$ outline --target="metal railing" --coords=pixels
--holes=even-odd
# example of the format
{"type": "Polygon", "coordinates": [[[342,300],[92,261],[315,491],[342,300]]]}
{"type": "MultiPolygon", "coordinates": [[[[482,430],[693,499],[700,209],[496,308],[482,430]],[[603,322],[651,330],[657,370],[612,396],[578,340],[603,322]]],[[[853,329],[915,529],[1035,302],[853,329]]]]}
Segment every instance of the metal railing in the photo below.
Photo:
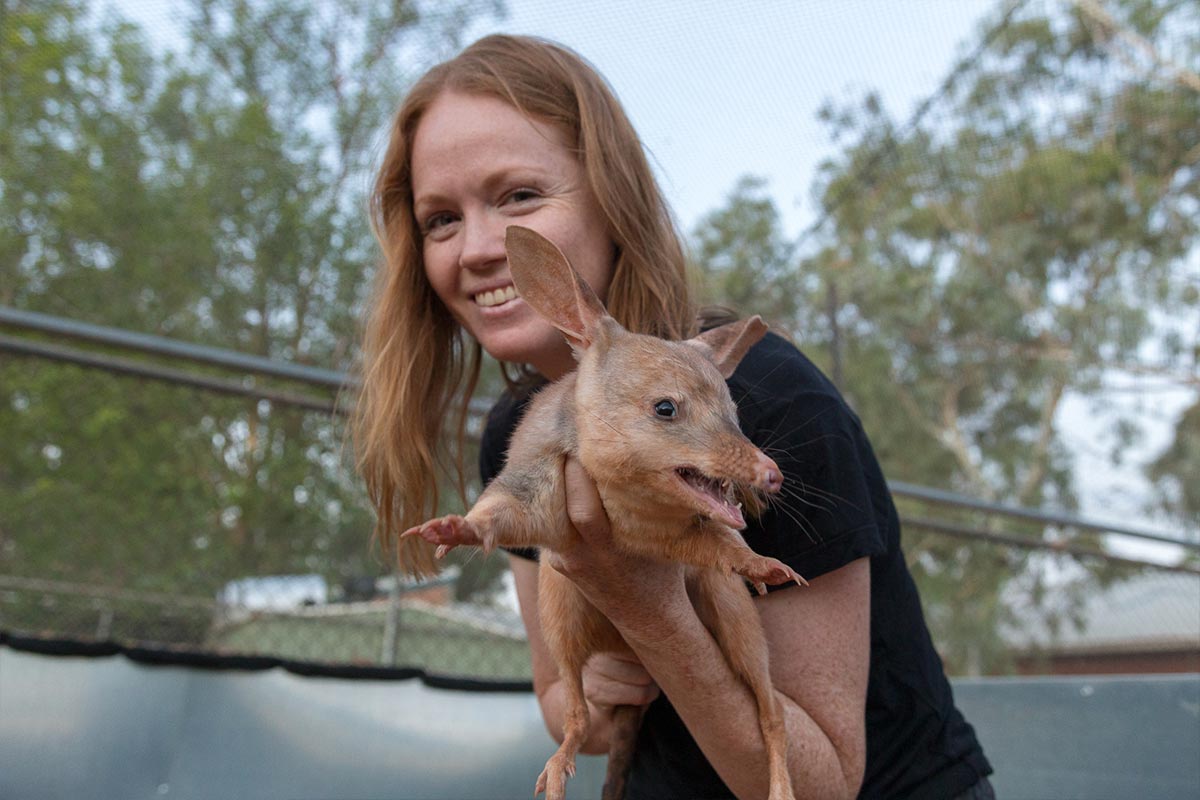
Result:
{"type": "MultiPolygon", "coordinates": [[[[0,324],[33,332],[47,334],[268,377],[293,381],[339,392],[357,389],[358,379],[347,372],[282,361],[152,335],[0,306],[0,324]]],[[[109,355],[52,345],[23,338],[0,335],[0,351],[73,363],[77,365],[189,385],[201,389],[261,398],[313,411],[344,412],[350,401],[324,399],[275,390],[252,381],[234,382],[109,355]]],[[[892,493],[898,497],[1036,523],[1170,544],[1200,552],[1200,537],[1189,538],[1091,520],[1078,515],[983,501],[963,494],[897,481],[888,481],[892,493]]],[[[472,413],[484,414],[490,406],[486,399],[474,398],[471,404],[472,413]]],[[[923,527],[950,532],[945,524],[930,520],[912,520],[923,527]]],[[[987,537],[995,534],[967,529],[959,533],[987,537]]],[[[1003,538],[1008,544],[1034,545],[1003,538]]],[[[1065,549],[1061,544],[1047,544],[1050,548],[1065,549]]],[[[1090,551],[1088,555],[1106,555],[1090,551]]]]}

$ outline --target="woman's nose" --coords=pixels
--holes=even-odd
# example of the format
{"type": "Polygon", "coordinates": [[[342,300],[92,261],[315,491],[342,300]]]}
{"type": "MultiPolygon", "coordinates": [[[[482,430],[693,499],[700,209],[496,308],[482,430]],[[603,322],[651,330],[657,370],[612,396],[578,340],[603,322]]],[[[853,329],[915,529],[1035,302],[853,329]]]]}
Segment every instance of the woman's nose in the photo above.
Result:
{"type": "Polygon", "coordinates": [[[506,253],[504,245],[504,223],[493,215],[482,214],[464,218],[463,241],[458,262],[463,269],[480,270],[489,268],[506,259],[506,253]]]}

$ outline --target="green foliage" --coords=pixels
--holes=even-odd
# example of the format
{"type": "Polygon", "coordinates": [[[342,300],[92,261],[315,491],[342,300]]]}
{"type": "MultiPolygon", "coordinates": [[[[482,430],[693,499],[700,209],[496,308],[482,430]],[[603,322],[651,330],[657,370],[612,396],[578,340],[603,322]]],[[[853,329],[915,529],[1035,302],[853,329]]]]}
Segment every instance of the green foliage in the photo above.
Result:
{"type": "Polygon", "coordinates": [[[708,302],[733,308],[744,314],[760,314],[770,323],[780,326],[790,326],[797,315],[798,276],[793,267],[792,247],[779,231],[779,214],[771,200],[764,194],[765,180],[745,176],[733,189],[724,207],[708,214],[696,227],[694,233],[694,258],[704,281],[702,292],[708,302]]]}

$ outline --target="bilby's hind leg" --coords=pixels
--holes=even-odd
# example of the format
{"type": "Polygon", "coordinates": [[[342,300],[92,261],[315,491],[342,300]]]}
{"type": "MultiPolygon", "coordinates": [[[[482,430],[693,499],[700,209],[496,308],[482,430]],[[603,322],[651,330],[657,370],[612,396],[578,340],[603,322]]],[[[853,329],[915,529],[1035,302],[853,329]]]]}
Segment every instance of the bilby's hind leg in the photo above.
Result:
{"type": "Polygon", "coordinates": [[[590,720],[582,683],[582,663],[577,671],[562,669],[561,676],[565,691],[564,740],[546,764],[536,783],[534,794],[546,793],[546,800],[564,800],[566,779],[575,775],[575,757],[587,738],[590,720]]]}
{"type": "Polygon", "coordinates": [[[755,697],[762,734],[768,758],[770,788],[768,800],[793,800],[794,795],[787,763],[787,734],[782,712],[770,677],[768,648],[765,635],[751,597],[736,576],[709,570],[695,571],[689,578],[689,592],[701,620],[713,635],[733,671],[743,679],[755,697]]]}
{"type": "Polygon", "coordinates": [[[543,562],[539,569],[538,612],[545,643],[558,668],[565,692],[564,737],[562,744],[547,763],[536,784],[535,794],[545,791],[547,800],[563,800],[566,778],[575,774],[575,756],[588,737],[590,721],[582,680],[583,667],[592,652],[615,649],[624,645],[615,629],[584,597],[571,581],[543,562]]]}

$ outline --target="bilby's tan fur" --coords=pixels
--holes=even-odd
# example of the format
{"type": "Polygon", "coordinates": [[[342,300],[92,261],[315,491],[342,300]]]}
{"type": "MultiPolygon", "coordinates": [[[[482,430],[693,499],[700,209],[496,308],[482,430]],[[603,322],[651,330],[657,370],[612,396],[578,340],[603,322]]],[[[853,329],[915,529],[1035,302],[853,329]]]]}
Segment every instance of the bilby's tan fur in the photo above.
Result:
{"type": "MultiPolygon", "coordinates": [[[[562,548],[571,532],[565,496],[563,468],[566,458],[575,457],[595,482],[611,524],[613,544],[625,552],[684,563],[689,598],[730,665],[754,693],[769,761],[771,800],[792,798],[784,721],[770,680],[766,640],[743,578],[764,592],[766,583],[803,582],[788,566],[750,551],[724,510],[712,514],[676,474],[682,466],[741,488],[774,492],[782,479],[775,464],[748,441],[737,427],[736,409],[723,380],[767,328],[757,317],[718,328],[686,342],[670,342],[630,333],[616,323],[554,245],[532,231],[513,226],[505,237],[511,275],[522,298],[566,335],[579,357],[579,368],[536,394],[512,437],[505,467],[466,515],[442,517],[405,532],[440,546],[440,554],[457,545],[562,548]],[[667,420],[655,413],[655,404],[664,398],[676,404],[677,416],[667,420]]],[[[628,649],[615,627],[588,602],[572,582],[542,560],[539,576],[539,614],[547,647],[557,663],[567,698],[563,741],[537,780],[535,793],[546,792],[547,800],[561,800],[578,751],[588,736],[588,712],[582,682],[583,666],[592,653],[628,649]]],[[[619,798],[637,728],[638,710],[628,707],[615,713],[605,798],[619,798]]]]}

